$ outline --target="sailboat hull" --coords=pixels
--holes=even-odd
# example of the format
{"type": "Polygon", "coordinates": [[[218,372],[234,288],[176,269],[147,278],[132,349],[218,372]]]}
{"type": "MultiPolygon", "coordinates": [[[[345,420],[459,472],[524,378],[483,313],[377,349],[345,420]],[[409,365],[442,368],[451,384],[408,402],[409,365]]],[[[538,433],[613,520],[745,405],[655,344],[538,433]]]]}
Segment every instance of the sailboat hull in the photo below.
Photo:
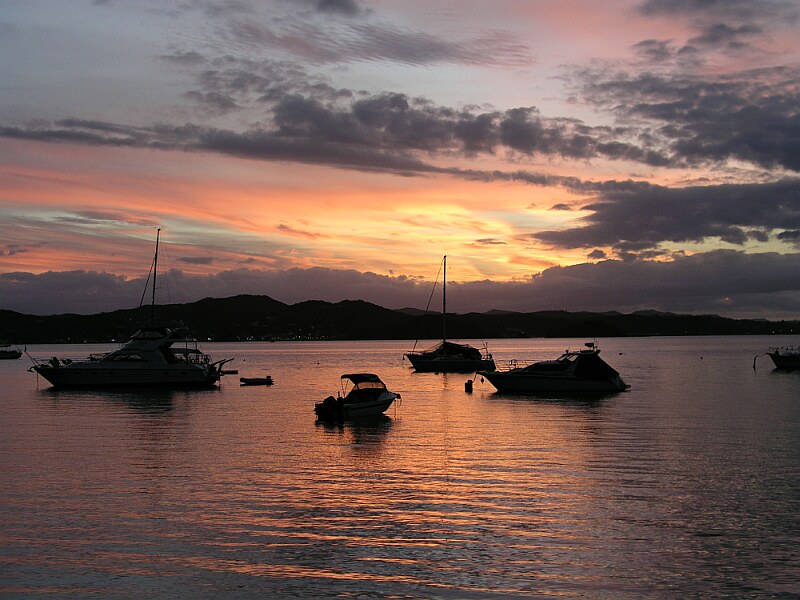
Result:
{"type": "Polygon", "coordinates": [[[489,359],[483,359],[477,360],[458,357],[450,357],[446,356],[429,358],[419,354],[408,353],[407,356],[412,365],[417,372],[469,372],[494,370],[495,364],[493,360],[489,359]]]}

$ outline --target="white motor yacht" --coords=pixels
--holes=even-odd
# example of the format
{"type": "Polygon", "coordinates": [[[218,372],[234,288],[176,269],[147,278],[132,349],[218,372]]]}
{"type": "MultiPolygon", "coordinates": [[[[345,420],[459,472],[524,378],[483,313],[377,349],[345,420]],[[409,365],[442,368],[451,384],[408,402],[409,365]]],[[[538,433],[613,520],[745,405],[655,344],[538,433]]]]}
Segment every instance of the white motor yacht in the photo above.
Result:
{"type": "Polygon", "coordinates": [[[205,387],[214,385],[225,372],[222,367],[233,359],[224,359],[213,363],[209,356],[198,349],[197,342],[184,327],[172,329],[154,326],[155,298],[160,228],[157,232],[152,272],[151,324],[136,331],[131,338],[118,349],[107,354],[91,355],[84,359],[74,360],[67,358],[34,359],[34,364],[29,370],[41,375],[55,387],[119,387],[142,386],[205,387]]]}
{"type": "Polygon", "coordinates": [[[631,387],[622,380],[619,373],[599,357],[600,350],[592,343],[587,343],[585,349],[577,351],[566,351],[557,359],[540,361],[528,364],[522,364],[515,361],[505,365],[500,365],[493,371],[484,371],[477,373],[487,379],[501,392],[603,392],[622,391],[631,387]]]}
{"type": "Polygon", "coordinates": [[[186,328],[170,329],[163,326],[139,329],[130,339],[117,350],[101,356],[91,356],[83,360],[60,359],[56,357],[37,360],[31,370],[42,376],[55,387],[115,387],[146,386],[203,387],[214,385],[224,373],[223,366],[232,359],[224,359],[213,363],[209,356],[198,349],[196,340],[188,336],[186,328]]]}

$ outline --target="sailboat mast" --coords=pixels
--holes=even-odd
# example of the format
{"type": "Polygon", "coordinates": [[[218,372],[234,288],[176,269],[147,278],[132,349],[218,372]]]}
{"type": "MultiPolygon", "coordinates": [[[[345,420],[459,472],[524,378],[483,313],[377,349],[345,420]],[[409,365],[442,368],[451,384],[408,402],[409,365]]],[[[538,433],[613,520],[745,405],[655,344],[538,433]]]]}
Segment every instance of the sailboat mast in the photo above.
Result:
{"type": "Polygon", "coordinates": [[[155,300],[156,288],[157,272],[158,250],[160,234],[161,228],[157,228],[157,235],[155,249],[153,269],[153,281],[151,303],[151,326],[154,326],[155,320],[155,300]]]}
{"type": "Polygon", "coordinates": [[[446,254],[443,259],[443,291],[442,314],[443,319],[442,324],[442,339],[443,343],[446,342],[446,258],[446,254]]]}

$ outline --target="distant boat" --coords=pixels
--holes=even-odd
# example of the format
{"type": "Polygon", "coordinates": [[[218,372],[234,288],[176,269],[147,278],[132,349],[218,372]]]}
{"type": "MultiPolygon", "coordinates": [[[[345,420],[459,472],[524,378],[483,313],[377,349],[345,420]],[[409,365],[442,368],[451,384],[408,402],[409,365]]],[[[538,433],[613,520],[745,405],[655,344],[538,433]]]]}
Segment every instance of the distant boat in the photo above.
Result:
{"type": "Polygon", "coordinates": [[[368,373],[358,373],[341,375],[342,393],[337,393],[337,397],[329,396],[322,401],[315,404],[314,412],[322,420],[346,420],[362,417],[377,416],[384,413],[400,395],[389,391],[386,386],[377,375],[368,373]]]}
{"type": "Polygon", "coordinates": [[[489,380],[491,384],[501,392],[604,392],[623,391],[630,387],[622,379],[619,373],[599,357],[600,350],[592,343],[587,343],[586,349],[577,351],[565,351],[558,359],[541,361],[522,365],[514,361],[493,371],[483,371],[478,374],[489,380]]]}
{"type": "Polygon", "coordinates": [[[405,354],[417,372],[475,372],[481,370],[492,370],[496,367],[492,357],[485,346],[482,351],[467,344],[460,344],[447,341],[446,336],[446,262],[447,256],[443,256],[442,328],[442,341],[434,347],[420,351],[413,350],[405,354]]]}
{"type": "Polygon", "coordinates": [[[240,384],[249,386],[262,385],[273,385],[274,382],[272,377],[268,375],[264,377],[240,377],[240,384]]]}
{"type": "Polygon", "coordinates": [[[777,369],[783,369],[787,370],[796,369],[800,369],[800,347],[794,346],[783,346],[781,347],[774,347],[767,353],[771,358],[777,369]]]}
{"type": "Polygon", "coordinates": [[[14,359],[18,359],[22,356],[22,352],[16,348],[12,348],[9,344],[0,345],[0,360],[14,359]]]}
{"type": "MultiPolygon", "coordinates": [[[[152,324],[139,330],[117,350],[104,354],[91,355],[85,359],[75,360],[64,358],[37,359],[29,370],[36,372],[56,387],[122,387],[145,386],[184,387],[208,387],[216,383],[226,372],[223,367],[231,358],[213,362],[209,356],[198,349],[197,343],[186,328],[157,327],[152,324]]],[[[153,266],[153,292],[151,306],[151,324],[153,319],[160,228],[158,229],[153,266]]]]}

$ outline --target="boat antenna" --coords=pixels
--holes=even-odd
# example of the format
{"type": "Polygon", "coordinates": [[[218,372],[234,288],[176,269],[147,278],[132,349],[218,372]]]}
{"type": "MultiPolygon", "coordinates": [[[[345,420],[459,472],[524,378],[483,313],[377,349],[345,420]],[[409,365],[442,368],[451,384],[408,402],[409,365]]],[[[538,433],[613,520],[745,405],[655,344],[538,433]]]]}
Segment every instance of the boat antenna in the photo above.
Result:
{"type": "Polygon", "coordinates": [[[446,261],[447,257],[448,256],[444,255],[443,260],[443,284],[442,307],[442,340],[444,344],[446,341],[446,261]]]}

